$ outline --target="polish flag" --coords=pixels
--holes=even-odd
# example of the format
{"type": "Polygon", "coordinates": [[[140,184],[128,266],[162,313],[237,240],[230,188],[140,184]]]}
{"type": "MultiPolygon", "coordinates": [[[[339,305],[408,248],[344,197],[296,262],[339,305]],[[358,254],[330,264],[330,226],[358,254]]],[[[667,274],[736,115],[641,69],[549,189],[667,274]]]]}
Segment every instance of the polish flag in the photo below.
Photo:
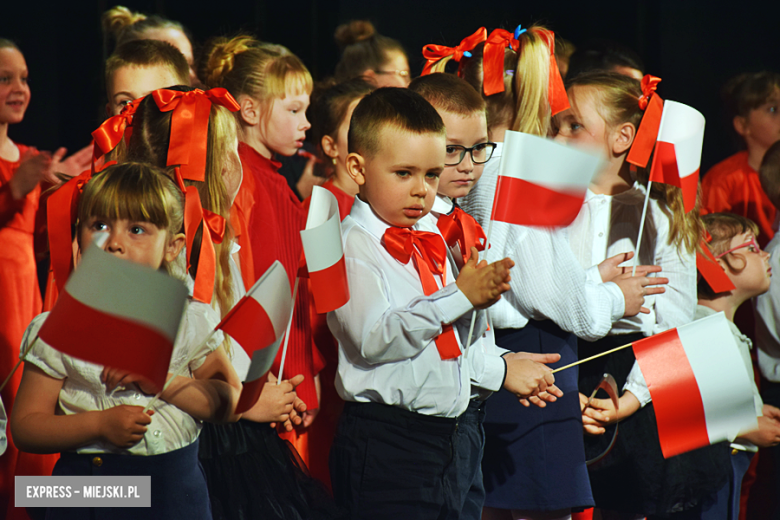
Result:
{"type": "Polygon", "coordinates": [[[275,358],[292,311],[292,300],[287,272],[277,259],[240,301],[234,306],[217,327],[230,336],[243,347],[251,359],[249,369],[235,413],[242,413],[252,407],[259,397],[265,382],[265,377],[275,358]]]}
{"type": "Polygon", "coordinates": [[[323,314],[343,306],[350,298],[341,234],[339,207],[337,199],[329,190],[316,186],[313,191],[305,230],[300,231],[301,235],[308,274],[311,282],[310,286],[317,313],[323,314]]]}
{"type": "Polygon", "coordinates": [[[664,105],[654,156],[651,168],[649,180],[676,186],[682,189],[685,211],[690,211],[695,206],[698,187],[701,156],[705,123],[705,118],[700,112],[685,104],[667,100],[664,105]]]}
{"type": "Polygon", "coordinates": [[[120,258],[101,250],[109,235],[101,233],[83,254],[78,267],[69,278],[54,307],[39,331],[41,340],[63,353],[88,362],[129,371],[144,376],[162,389],[167,376],[174,344],[186,304],[188,293],[184,283],[158,270],[120,258]]]}
{"type": "Polygon", "coordinates": [[[699,245],[699,250],[704,252],[697,251],[696,256],[696,265],[698,271],[706,281],[715,293],[720,293],[734,290],[735,286],[724,270],[715,258],[704,240],[699,245]]]}
{"type": "Polygon", "coordinates": [[[633,348],[642,373],[648,385],[654,406],[662,452],[666,458],[722,441],[733,441],[739,434],[758,429],[757,412],[754,404],[753,389],[754,383],[746,368],[725,316],[722,312],[635,342],[633,348]]]}
{"type": "Polygon", "coordinates": [[[588,186],[601,165],[600,158],[572,147],[564,146],[551,140],[528,134],[512,131],[506,131],[493,209],[492,220],[527,226],[558,227],[570,225],[581,210],[588,186]]]}

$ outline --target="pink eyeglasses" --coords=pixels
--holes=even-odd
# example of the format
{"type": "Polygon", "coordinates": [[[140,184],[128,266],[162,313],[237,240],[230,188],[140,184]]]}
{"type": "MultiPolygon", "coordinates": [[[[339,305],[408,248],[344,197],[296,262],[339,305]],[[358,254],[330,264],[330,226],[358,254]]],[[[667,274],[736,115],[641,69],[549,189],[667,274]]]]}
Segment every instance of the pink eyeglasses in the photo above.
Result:
{"type": "Polygon", "coordinates": [[[755,237],[751,237],[751,240],[716,256],[715,255],[715,259],[718,259],[730,253],[742,248],[753,246],[755,250],[754,252],[759,253],[761,252],[761,249],[757,242],[756,243],[755,237]]]}

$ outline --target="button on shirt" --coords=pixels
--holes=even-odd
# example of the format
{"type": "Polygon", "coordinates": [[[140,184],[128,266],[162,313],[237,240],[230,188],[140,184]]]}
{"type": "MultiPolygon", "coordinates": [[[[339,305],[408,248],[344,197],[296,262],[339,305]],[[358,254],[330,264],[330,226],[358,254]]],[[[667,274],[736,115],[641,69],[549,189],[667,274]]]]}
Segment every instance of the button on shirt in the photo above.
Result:
{"type": "Polygon", "coordinates": [[[573,254],[565,230],[521,226],[500,222],[493,222],[492,229],[488,230],[498,176],[503,144],[499,143],[492,156],[485,166],[482,176],[468,195],[459,200],[464,210],[473,216],[490,235],[491,247],[486,256],[489,263],[509,256],[515,263],[512,273],[511,290],[504,294],[501,300],[490,308],[493,323],[499,328],[523,328],[530,319],[550,319],[563,329],[589,341],[594,341],[603,337],[610,331],[613,322],[622,317],[625,311],[625,300],[619,287],[613,283],[598,283],[588,276],[573,254]]]}
{"type": "MultiPolygon", "coordinates": [[[[424,295],[420,279],[412,260],[404,265],[389,254],[382,243],[382,237],[389,226],[376,215],[368,204],[356,198],[350,214],[342,223],[345,259],[351,297],[346,305],[328,314],[328,325],[339,345],[336,389],[344,401],[381,403],[432,416],[457,417],[467,409],[470,387],[469,368],[462,355],[454,359],[442,360],[433,339],[442,332],[443,324],[452,323],[460,345],[468,330],[473,307],[467,297],[458,289],[450,269],[446,273],[446,286],[429,296],[424,295]]],[[[483,330],[475,330],[476,337],[481,336],[483,330]]],[[[419,223],[411,229],[420,230],[419,223]]]]}

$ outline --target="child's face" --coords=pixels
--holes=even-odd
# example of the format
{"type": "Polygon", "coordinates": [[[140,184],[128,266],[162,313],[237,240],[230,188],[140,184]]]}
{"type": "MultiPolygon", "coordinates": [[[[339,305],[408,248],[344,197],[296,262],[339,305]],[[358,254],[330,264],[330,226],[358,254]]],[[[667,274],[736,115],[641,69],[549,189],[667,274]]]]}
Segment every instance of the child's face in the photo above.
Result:
{"type": "Polygon", "coordinates": [[[576,86],[569,89],[567,93],[570,102],[571,108],[555,116],[555,126],[556,132],[554,140],[565,145],[572,145],[593,152],[610,155],[610,137],[606,122],[597,110],[597,96],[594,88],[586,86],[576,86]]]}
{"type": "Polygon", "coordinates": [[[0,124],[14,124],[22,121],[30,100],[30,90],[27,82],[28,72],[25,60],[21,52],[13,48],[1,48],[0,53],[0,124]]]}
{"type": "MultiPolygon", "coordinates": [[[[462,151],[460,147],[469,148],[488,142],[487,120],[484,112],[463,116],[436,108],[445,125],[447,134],[446,143],[446,164],[451,164],[457,161],[462,151]]],[[[484,168],[484,164],[474,164],[471,154],[467,152],[458,164],[445,166],[439,180],[438,194],[455,199],[467,195],[481,176],[484,168]]]]}
{"type": "Polygon", "coordinates": [[[375,213],[388,224],[400,227],[410,227],[429,212],[435,199],[440,175],[444,167],[445,149],[445,137],[437,134],[413,134],[391,127],[385,127],[380,133],[381,148],[373,157],[363,156],[353,153],[348,156],[347,165],[349,173],[360,187],[360,198],[370,204],[375,213]]]}
{"type": "Polygon", "coordinates": [[[302,147],[306,136],[305,131],[312,127],[306,117],[306,110],[309,105],[309,95],[305,93],[294,95],[288,92],[284,98],[274,100],[271,109],[271,113],[263,132],[261,139],[267,148],[272,152],[287,156],[292,156],[302,147]]]}
{"type": "Polygon", "coordinates": [[[112,116],[120,113],[126,104],[136,99],[144,97],[155,90],[172,86],[179,84],[179,80],[169,67],[161,66],[143,67],[125,66],[116,70],[111,78],[107,87],[108,100],[107,113],[112,116]]]}
{"type": "Polygon", "coordinates": [[[780,88],[775,88],[775,90],[766,103],[757,108],[750,111],[747,118],[737,118],[742,119],[741,124],[737,124],[737,130],[747,142],[763,149],[768,149],[772,144],[780,139],[780,88]]]}
{"type": "Polygon", "coordinates": [[[109,233],[103,249],[121,258],[158,269],[162,266],[164,260],[169,263],[175,259],[184,244],[184,235],[178,234],[171,238],[165,229],[160,228],[150,222],[135,222],[124,219],[108,219],[92,217],[81,225],[80,244],[84,247],[91,242],[97,233],[109,233]]]}
{"type": "Polygon", "coordinates": [[[371,78],[378,88],[383,87],[392,87],[407,88],[411,80],[410,73],[410,68],[407,57],[403,52],[397,51],[392,51],[387,54],[387,59],[377,71],[368,71],[367,75],[371,78]]]}
{"type": "Polygon", "coordinates": [[[739,248],[728,254],[729,262],[738,271],[734,273],[721,258],[719,261],[734,284],[737,291],[749,298],[765,293],[769,289],[772,272],[769,263],[770,254],[761,250],[755,245],[749,242],[755,239],[751,231],[733,236],[728,249],[739,248]]]}

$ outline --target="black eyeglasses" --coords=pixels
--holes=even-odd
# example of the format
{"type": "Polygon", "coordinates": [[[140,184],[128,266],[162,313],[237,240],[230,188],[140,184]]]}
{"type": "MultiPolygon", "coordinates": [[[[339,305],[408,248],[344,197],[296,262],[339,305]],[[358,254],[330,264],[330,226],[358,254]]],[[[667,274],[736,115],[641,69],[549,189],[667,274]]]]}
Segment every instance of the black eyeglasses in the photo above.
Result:
{"type": "Polygon", "coordinates": [[[446,145],[445,166],[455,166],[461,163],[468,151],[474,164],[484,164],[490,159],[497,145],[492,142],[484,142],[469,148],[459,145],[446,145]]]}

